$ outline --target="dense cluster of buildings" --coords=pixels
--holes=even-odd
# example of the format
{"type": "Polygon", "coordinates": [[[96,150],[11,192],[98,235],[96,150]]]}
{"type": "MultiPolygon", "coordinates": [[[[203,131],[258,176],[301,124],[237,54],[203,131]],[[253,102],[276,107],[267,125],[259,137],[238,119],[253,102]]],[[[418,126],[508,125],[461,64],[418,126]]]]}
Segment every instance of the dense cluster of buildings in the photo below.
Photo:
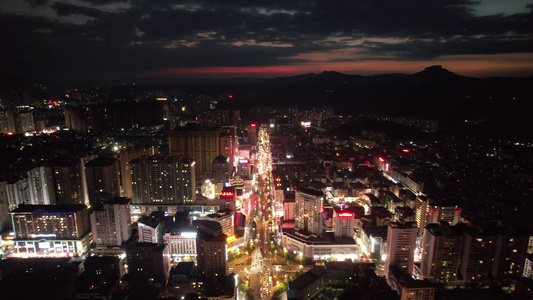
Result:
{"type": "MultiPolygon", "coordinates": [[[[272,250],[314,265],[309,271],[290,283],[282,295],[288,299],[343,298],[356,294],[375,299],[435,299],[460,294],[492,292],[506,296],[526,295],[533,276],[533,225],[527,218],[531,195],[531,162],[508,144],[491,142],[473,144],[435,135],[437,124],[431,120],[399,119],[389,123],[409,126],[423,132],[426,139],[397,137],[379,128],[363,128],[359,120],[334,115],[331,109],[275,111],[257,108],[261,123],[242,123],[239,111],[217,110],[215,100],[189,106],[160,99],[155,102],[78,103],[64,107],[64,123],[71,130],[40,137],[18,137],[17,143],[4,148],[23,151],[24,158],[10,160],[0,178],[0,226],[3,254],[13,260],[0,261],[0,286],[11,280],[11,275],[34,272],[21,261],[19,269],[10,265],[17,259],[54,260],[59,268],[76,279],[71,290],[61,292],[78,298],[107,297],[120,291],[126,294],[144,293],[148,297],[184,297],[191,294],[228,299],[236,299],[238,276],[229,273],[228,251],[243,246],[250,238],[250,226],[258,211],[250,205],[257,190],[257,173],[272,173],[272,197],[260,211],[268,211],[272,250]],[[72,142],[60,149],[49,146],[67,140],[72,142]],[[270,133],[267,145],[258,134],[263,131],[270,133]],[[91,139],[91,147],[80,147],[91,139]]],[[[36,130],[30,126],[31,109],[0,110],[1,133],[8,137],[36,130]]]]}

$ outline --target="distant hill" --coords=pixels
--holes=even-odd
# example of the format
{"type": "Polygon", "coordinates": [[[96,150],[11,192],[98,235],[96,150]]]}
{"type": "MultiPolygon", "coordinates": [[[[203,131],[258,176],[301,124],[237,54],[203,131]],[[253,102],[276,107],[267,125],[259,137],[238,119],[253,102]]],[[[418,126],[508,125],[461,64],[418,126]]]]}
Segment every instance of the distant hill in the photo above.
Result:
{"type": "Polygon", "coordinates": [[[413,117],[439,120],[444,127],[476,120],[479,130],[501,131],[519,135],[527,134],[533,124],[531,116],[533,109],[533,78],[476,78],[460,76],[440,66],[431,66],[420,72],[411,75],[401,74],[386,74],[371,76],[348,75],[336,72],[323,72],[319,74],[309,74],[271,79],[248,86],[244,95],[247,100],[244,104],[274,107],[297,107],[304,109],[313,107],[330,106],[334,107],[337,113],[347,115],[371,114],[376,115],[413,117]]]}

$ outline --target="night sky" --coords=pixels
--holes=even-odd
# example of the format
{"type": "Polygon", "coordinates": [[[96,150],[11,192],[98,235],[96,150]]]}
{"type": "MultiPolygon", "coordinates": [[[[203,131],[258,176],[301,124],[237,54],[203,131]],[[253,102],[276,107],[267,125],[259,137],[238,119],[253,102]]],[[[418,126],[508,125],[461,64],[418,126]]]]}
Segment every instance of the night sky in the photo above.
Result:
{"type": "Polygon", "coordinates": [[[452,0],[393,0],[321,1],[271,0],[267,1],[233,0],[193,1],[147,0],[0,0],[0,77],[43,78],[54,80],[170,80],[178,78],[241,77],[265,77],[286,76],[327,70],[353,74],[368,75],[382,73],[415,73],[428,66],[438,64],[460,75],[481,77],[494,76],[533,76],[533,0],[490,0],[474,1],[452,0]]]}

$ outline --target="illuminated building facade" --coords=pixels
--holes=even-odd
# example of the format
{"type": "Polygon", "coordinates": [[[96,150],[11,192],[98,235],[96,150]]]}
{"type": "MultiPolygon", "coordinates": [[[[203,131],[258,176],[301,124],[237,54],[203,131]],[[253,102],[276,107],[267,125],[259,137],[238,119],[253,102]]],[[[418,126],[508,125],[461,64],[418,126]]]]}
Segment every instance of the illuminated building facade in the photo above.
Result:
{"type": "Polygon", "coordinates": [[[92,241],[92,236],[89,223],[89,219],[86,206],[82,205],[20,205],[18,208],[10,212],[12,219],[13,228],[15,235],[14,246],[16,255],[41,256],[72,256],[76,254],[80,255],[84,253],[92,241]]]}
{"type": "Polygon", "coordinates": [[[232,236],[234,235],[233,222],[233,217],[231,213],[227,211],[223,210],[222,211],[218,211],[216,214],[212,214],[208,215],[204,218],[206,220],[218,222],[221,226],[222,230],[222,232],[228,236],[232,236]]]}
{"type": "Polygon", "coordinates": [[[282,241],[282,246],[288,251],[301,257],[305,257],[316,261],[321,260],[328,260],[332,259],[342,261],[349,259],[355,260],[358,259],[358,247],[353,238],[332,238],[328,236],[319,236],[299,231],[293,228],[283,228],[282,241]]]}
{"type": "Polygon", "coordinates": [[[189,260],[196,261],[197,253],[197,246],[196,241],[197,235],[196,231],[184,231],[177,229],[172,229],[164,234],[164,242],[168,245],[169,249],[169,253],[171,258],[176,261],[184,261],[182,260],[191,261],[189,260]]]}
{"type": "Polygon", "coordinates": [[[392,222],[388,224],[387,239],[387,255],[385,265],[385,274],[388,279],[389,275],[389,271],[392,266],[396,266],[401,269],[405,273],[410,275],[413,271],[415,244],[416,246],[417,228],[416,223],[408,222],[392,222]]]}
{"type": "Polygon", "coordinates": [[[306,230],[314,234],[319,235],[323,233],[323,217],[325,196],[322,192],[314,189],[301,189],[296,191],[295,198],[295,228],[306,230]]]}
{"type": "Polygon", "coordinates": [[[106,200],[100,208],[93,211],[90,216],[93,239],[97,246],[116,246],[120,245],[130,237],[132,229],[131,220],[131,199],[118,197],[110,200],[106,200]]]}
{"type": "Polygon", "coordinates": [[[419,230],[418,234],[423,236],[425,226],[429,224],[436,223],[442,220],[446,221],[451,225],[455,225],[461,221],[461,208],[454,204],[449,201],[438,200],[429,198],[425,196],[418,196],[416,202],[416,221],[419,226],[419,230]]]}
{"type": "Polygon", "coordinates": [[[139,218],[137,223],[138,225],[139,242],[144,243],[154,243],[158,244],[163,242],[164,226],[164,222],[162,218],[156,217],[158,214],[154,212],[149,216],[143,216],[139,218]]]}
{"type": "Polygon", "coordinates": [[[333,211],[333,232],[335,237],[345,237],[343,238],[353,237],[354,233],[355,220],[353,211],[347,210],[342,210],[337,207],[333,211]]]}
{"type": "Polygon", "coordinates": [[[185,160],[178,156],[144,156],[130,161],[133,199],[132,200],[133,204],[178,204],[191,203],[194,199],[195,182],[194,178],[195,166],[194,162],[190,160],[185,160]]]}

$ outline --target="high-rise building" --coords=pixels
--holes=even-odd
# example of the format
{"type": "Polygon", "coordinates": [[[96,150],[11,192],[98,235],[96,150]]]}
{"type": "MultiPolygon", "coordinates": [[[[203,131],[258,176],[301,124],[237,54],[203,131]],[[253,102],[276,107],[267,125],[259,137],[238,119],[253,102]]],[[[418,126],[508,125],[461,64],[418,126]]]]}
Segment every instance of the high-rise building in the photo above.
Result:
{"type": "Polygon", "coordinates": [[[447,222],[451,225],[455,225],[461,221],[461,208],[451,201],[445,200],[441,200],[429,198],[425,196],[418,196],[416,203],[416,221],[419,226],[419,230],[418,234],[423,235],[425,226],[428,224],[438,223],[439,221],[443,220],[447,222]]]}
{"type": "Polygon", "coordinates": [[[0,133],[5,134],[13,134],[17,133],[17,130],[15,124],[15,120],[13,112],[13,110],[7,109],[4,109],[0,110],[0,133]]]}
{"type": "Polygon", "coordinates": [[[133,197],[131,176],[130,161],[136,158],[143,156],[154,156],[159,155],[159,146],[148,146],[146,147],[137,147],[122,149],[119,154],[121,183],[123,196],[131,199],[133,197]]]}
{"type": "Polygon", "coordinates": [[[501,225],[496,228],[494,251],[491,274],[493,278],[500,279],[510,279],[518,277],[523,273],[529,240],[529,236],[517,233],[513,228],[501,225]]]}
{"type": "Polygon", "coordinates": [[[491,268],[493,254],[494,242],[495,237],[493,232],[483,230],[480,226],[469,224],[469,226],[463,229],[463,244],[461,264],[459,271],[461,278],[466,281],[484,281],[488,279],[491,268]]]}
{"type": "Polygon", "coordinates": [[[84,204],[82,184],[82,180],[80,162],[76,160],[63,159],[65,160],[51,162],[46,168],[46,173],[48,192],[51,205],[52,204],[84,204]]]}
{"type": "Polygon", "coordinates": [[[45,169],[44,167],[36,167],[31,169],[22,171],[8,179],[0,182],[0,228],[5,228],[10,226],[11,217],[8,212],[15,209],[21,204],[50,204],[50,200],[48,196],[48,190],[46,182],[45,169]]]}
{"type": "Polygon", "coordinates": [[[120,191],[118,165],[116,159],[112,158],[96,158],[85,164],[85,171],[87,183],[88,195],[89,203],[94,206],[106,199],[109,199],[120,196],[120,191]]]}
{"type": "Polygon", "coordinates": [[[216,184],[222,184],[222,186],[229,182],[228,162],[228,158],[225,157],[221,155],[218,155],[214,160],[212,164],[212,174],[213,182],[216,184]]]}
{"type": "Polygon", "coordinates": [[[64,256],[77,254],[82,255],[90,245],[92,241],[92,237],[86,205],[20,205],[18,208],[10,212],[15,236],[14,244],[15,254],[32,255],[55,255],[64,256]]]}
{"type": "Polygon", "coordinates": [[[195,166],[194,161],[188,160],[184,160],[179,156],[155,156],[153,157],[145,156],[130,161],[133,200],[133,204],[178,204],[193,203],[195,195],[195,179],[194,181],[195,166]]]}
{"type": "Polygon", "coordinates": [[[335,207],[333,211],[333,217],[332,224],[334,236],[338,238],[353,238],[354,232],[355,219],[354,214],[351,210],[347,209],[347,210],[340,209],[339,207],[335,207]]]}
{"type": "Polygon", "coordinates": [[[385,265],[385,274],[388,279],[391,266],[396,266],[402,270],[405,273],[410,275],[413,271],[414,261],[414,253],[416,244],[417,230],[416,223],[408,222],[392,222],[388,224],[387,239],[387,255],[385,265]]]}
{"type": "Polygon", "coordinates": [[[232,225],[233,223],[233,215],[230,210],[221,210],[216,213],[207,215],[204,219],[205,220],[213,221],[217,222],[221,225],[222,231],[222,232],[228,236],[233,236],[234,234],[234,229],[232,225]]]}
{"type": "Polygon", "coordinates": [[[28,178],[28,185],[30,197],[30,204],[42,204],[47,205],[51,204],[48,192],[48,189],[46,177],[46,168],[42,166],[36,167],[30,169],[23,172],[23,177],[28,178]]]}
{"type": "Polygon", "coordinates": [[[11,226],[11,218],[9,214],[10,210],[9,205],[8,191],[7,186],[7,182],[3,181],[0,181],[0,231],[1,231],[11,226]]]}
{"type": "Polygon", "coordinates": [[[110,200],[104,201],[101,207],[93,211],[90,216],[93,239],[97,246],[115,246],[120,245],[130,237],[132,229],[131,220],[131,199],[117,197],[110,200]]]}
{"type": "Polygon", "coordinates": [[[126,246],[126,251],[129,273],[134,274],[143,274],[152,277],[152,278],[159,275],[164,275],[166,279],[169,277],[170,265],[170,258],[168,248],[168,246],[164,244],[144,243],[134,243],[126,246]]]}
{"type": "Polygon", "coordinates": [[[171,156],[181,155],[185,157],[193,158],[196,163],[196,179],[211,178],[211,165],[215,158],[220,155],[228,157],[233,154],[233,137],[231,134],[221,133],[218,129],[193,127],[177,128],[169,133],[169,152],[171,156]]]}
{"type": "Polygon", "coordinates": [[[323,217],[325,196],[321,191],[313,189],[301,189],[296,191],[295,200],[295,228],[306,230],[314,234],[319,235],[323,233],[323,217]]]}
{"type": "Polygon", "coordinates": [[[257,143],[257,135],[258,137],[257,130],[257,124],[253,123],[252,124],[251,123],[247,129],[248,131],[248,143],[252,145],[258,144],[257,143]]]}
{"type": "Polygon", "coordinates": [[[417,280],[408,274],[405,274],[402,269],[396,266],[391,266],[390,271],[390,275],[388,278],[391,288],[397,292],[401,300],[431,300],[435,299],[435,286],[428,279],[422,280],[417,280]]]}
{"type": "Polygon", "coordinates": [[[33,117],[33,112],[28,110],[24,111],[20,110],[14,115],[15,119],[15,124],[17,132],[18,133],[23,133],[33,131],[35,130],[35,127],[33,117]]]}
{"type": "Polygon", "coordinates": [[[214,279],[221,278],[226,275],[228,271],[227,256],[227,235],[223,234],[220,224],[217,222],[205,220],[193,220],[193,226],[198,230],[197,241],[197,263],[199,272],[209,279],[214,279]]]}
{"type": "Polygon", "coordinates": [[[35,130],[35,127],[33,117],[33,113],[31,110],[23,109],[2,109],[0,112],[0,133],[6,134],[10,134],[23,133],[35,130]]]}
{"type": "Polygon", "coordinates": [[[125,102],[103,103],[86,105],[70,106],[64,106],[65,126],[71,129],[86,132],[102,131],[112,129],[131,128],[135,128],[158,125],[163,123],[163,111],[162,104],[157,101],[153,102],[145,101],[137,102],[125,102]]]}
{"type": "Polygon", "coordinates": [[[157,218],[157,214],[152,214],[148,216],[143,216],[139,218],[137,224],[138,224],[138,228],[139,242],[144,243],[153,243],[158,244],[163,243],[164,227],[164,220],[158,217],[157,218]]]}
{"type": "Polygon", "coordinates": [[[446,283],[456,281],[460,263],[463,237],[459,228],[455,226],[451,226],[444,222],[436,224],[430,224],[426,225],[425,232],[422,243],[423,252],[421,260],[420,275],[423,278],[427,278],[433,282],[446,283]]]}
{"type": "Polygon", "coordinates": [[[182,191],[183,203],[193,203],[196,199],[196,164],[194,160],[190,159],[182,158],[180,166],[181,171],[182,185],[182,191]]]}

